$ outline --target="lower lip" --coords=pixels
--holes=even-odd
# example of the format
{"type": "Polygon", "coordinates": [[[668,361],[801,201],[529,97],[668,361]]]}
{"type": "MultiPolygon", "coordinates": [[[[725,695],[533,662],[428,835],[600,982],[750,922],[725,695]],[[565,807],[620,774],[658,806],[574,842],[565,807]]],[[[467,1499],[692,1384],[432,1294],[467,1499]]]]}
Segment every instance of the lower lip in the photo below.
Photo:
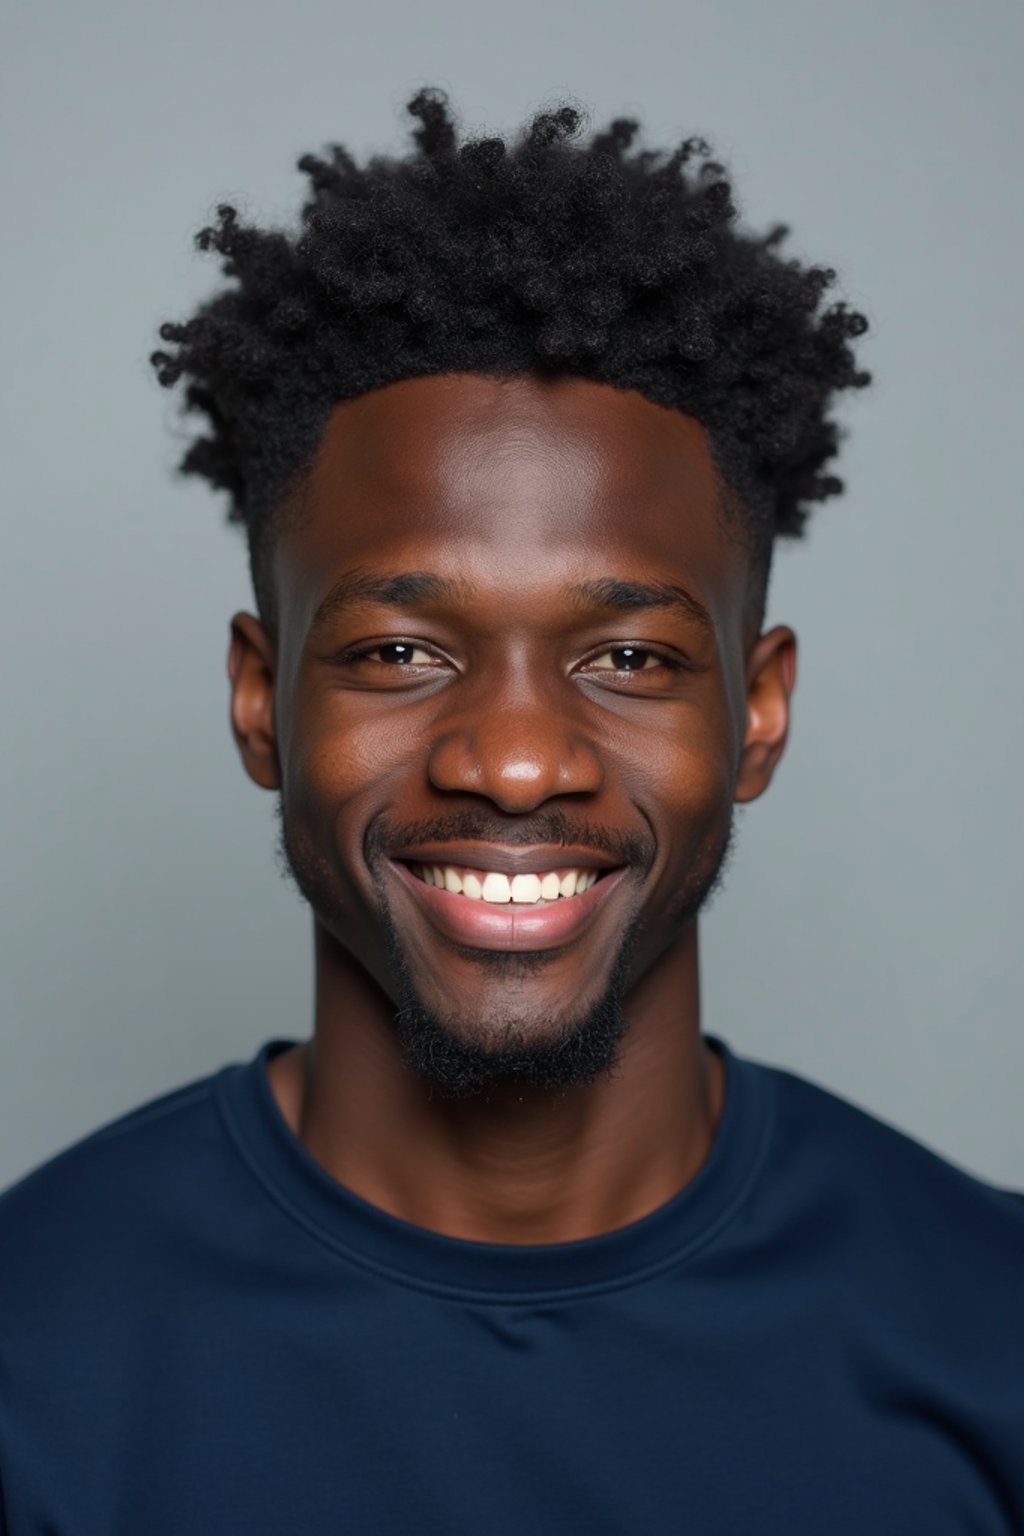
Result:
{"type": "Polygon", "coordinates": [[[413,874],[404,864],[392,861],[391,866],[406,889],[421,905],[429,921],[445,938],[465,946],[495,951],[541,951],[563,947],[577,938],[589,925],[628,872],[625,867],[603,876],[584,893],[534,907],[509,903],[495,904],[473,899],[430,886],[413,874]]]}

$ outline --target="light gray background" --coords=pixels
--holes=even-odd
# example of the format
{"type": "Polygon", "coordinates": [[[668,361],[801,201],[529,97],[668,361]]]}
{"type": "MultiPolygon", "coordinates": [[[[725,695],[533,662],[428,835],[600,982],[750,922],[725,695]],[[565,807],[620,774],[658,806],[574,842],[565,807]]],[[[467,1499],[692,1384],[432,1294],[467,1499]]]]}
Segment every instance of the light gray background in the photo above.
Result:
{"type": "Polygon", "coordinates": [[[272,800],[244,779],[229,736],[224,663],[230,613],[251,605],[242,540],[203,485],[175,482],[175,413],[145,363],[159,320],[183,315],[217,278],[190,240],[219,198],[236,198],[259,217],[290,219],[305,188],[294,158],[335,138],[361,151],[401,143],[400,107],[421,82],[449,87],[469,127],[511,129],[532,108],[570,92],[600,119],[627,109],[643,116],[655,144],[703,131],[731,163],[749,220],[792,222],[797,250],[839,266],[847,299],[869,311],[877,388],[848,409],[847,497],[821,510],[808,540],[779,553],[768,619],[796,627],[802,652],[791,746],[773,789],[744,813],[728,884],[703,924],[705,1026],[751,1056],[793,1067],[873,1110],[991,1181],[1023,1185],[1020,893],[1024,829],[1015,791],[1023,752],[1019,581],[1024,543],[1019,497],[1022,218],[1019,167],[1024,11],[1015,0],[632,0],[517,0],[508,6],[420,0],[189,0],[154,6],[131,0],[20,0],[3,23],[3,373],[2,1006],[0,1010],[0,1184],[142,1099],[252,1053],[267,1037],[307,1034],[311,1008],[311,918],[274,866],[272,800]]]}

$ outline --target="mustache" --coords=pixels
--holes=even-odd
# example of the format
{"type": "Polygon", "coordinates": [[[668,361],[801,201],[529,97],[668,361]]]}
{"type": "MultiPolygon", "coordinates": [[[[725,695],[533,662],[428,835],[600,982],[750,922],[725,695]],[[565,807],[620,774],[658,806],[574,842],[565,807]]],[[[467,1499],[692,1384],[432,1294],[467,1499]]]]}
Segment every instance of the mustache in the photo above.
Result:
{"type": "Polygon", "coordinates": [[[364,857],[371,868],[385,858],[389,848],[448,841],[479,841],[515,847],[537,844],[566,847],[585,847],[604,854],[616,863],[646,868],[653,862],[656,850],[653,835],[604,827],[580,816],[571,816],[557,807],[513,820],[488,815],[481,809],[467,808],[426,820],[415,822],[396,822],[380,812],[369,824],[364,835],[364,857]]]}

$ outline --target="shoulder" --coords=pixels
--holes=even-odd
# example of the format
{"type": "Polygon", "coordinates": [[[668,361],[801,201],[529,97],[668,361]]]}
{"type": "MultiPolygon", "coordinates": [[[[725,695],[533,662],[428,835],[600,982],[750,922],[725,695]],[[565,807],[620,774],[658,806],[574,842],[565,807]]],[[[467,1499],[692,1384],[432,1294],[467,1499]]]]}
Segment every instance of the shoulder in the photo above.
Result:
{"type": "Polygon", "coordinates": [[[79,1282],[91,1268],[99,1271],[114,1267],[126,1248],[196,1187],[196,1167],[219,1138],[212,1074],[156,1098],[112,1121],[43,1163],[0,1195],[0,1249],[5,1255],[0,1271],[0,1320],[19,1297],[29,1296],[73,1270],[79,1282]]]}
{"type": "Polygon", "coordinates": [[[796,1073],[776,1067],[748,1063],[771,1078],[776,1118],[764,1197],[796,1237],[832,1256],[842,1285],[858,1292],[866,1306],[874,1296],[886,1308],[902,1304],[908,1315],[969,1332],[986,1320],[994,1335],[1004,1326],[1024,1344],[1024,1192],[987,1182],[866,1109],[796,1073]]]}
{"type": "Polygon", "coordinates": [[[826,1166],[869,1184],[879,1203],[894,1205],[907,1215],[906,1205],[917,1206],[936,1197],[952,1202],[966,1214],[973,1211],[982,1223],[989,1219],[1013,1236],[1024,1237],[1024,1190],[1001,1187],[967,1170],[911,1134],[838,1093],[792,1071],[774,1066],[757,1066],[773,1079],[779,1135],[785,1140],[811,1137],[826,1166]]]}
{"type": "Polygon", "coordinates": [[[203,1294],[194,1277],[212,1272],[211,1256],[219,1256],[226,1211],[238,1203],[215,1091],[219,1072],[157,1097],[85,1137],[29,1173],[0,1196],[0,1460],[17,1470],[34,1438],[40,1448],[59,1440],[73,1422],[88,1436],[91,1424],[111,1423],[112,1403],[134,1401],[154,1350],[164,1359],[171,1345],[161,1335],[167,1315],[203,1294]]]}

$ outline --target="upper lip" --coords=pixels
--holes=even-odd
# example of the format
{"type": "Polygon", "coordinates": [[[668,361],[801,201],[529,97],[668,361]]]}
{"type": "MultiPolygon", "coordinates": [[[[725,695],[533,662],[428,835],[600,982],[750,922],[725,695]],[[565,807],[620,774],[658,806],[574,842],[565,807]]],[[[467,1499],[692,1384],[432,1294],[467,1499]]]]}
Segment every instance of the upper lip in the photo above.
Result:
{"type": "Polygon", "coordinates": [[[508,845],[467,842],[425,843],[395,850],[390,855],[393,860],[434,865],[452,865],[512,875],[529,873],[539,874],[559,869],[589,869],[608,870],[622,867],[622,862],[596,850],[565,845],[512,847],[508,845]]]}

